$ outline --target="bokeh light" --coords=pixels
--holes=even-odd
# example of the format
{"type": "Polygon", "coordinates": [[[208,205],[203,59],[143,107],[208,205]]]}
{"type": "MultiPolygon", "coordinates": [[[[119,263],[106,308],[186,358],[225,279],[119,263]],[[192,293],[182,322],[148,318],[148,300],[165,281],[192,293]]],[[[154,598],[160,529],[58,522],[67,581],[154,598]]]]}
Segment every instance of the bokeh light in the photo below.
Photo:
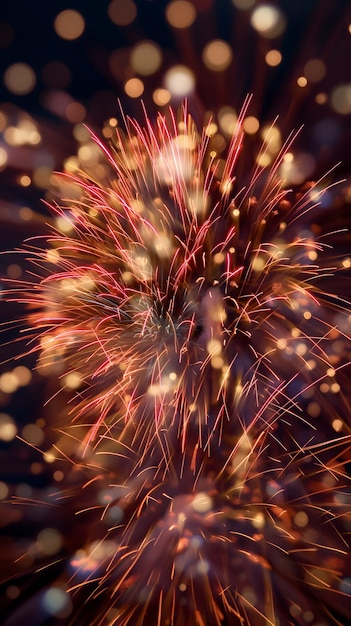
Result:
{"type": "Polygon", "coordinates": [[[137,13],[137,8],[135,4],[132,0],[123,0],[123,3],[119,0],[112,0],[108,6],[108,15],[111,21],[115,24],[119,26],[126,26],[130,24],[135,20],[137,13]]]}
{"type": "Polygon", "coordinates": [[[144,85],[142,81],[140,79],[136,78],[130,78],[125,84],[124,88],[127,95],[132,98],[139,98],[142,94],[144,91],[144,85]]]}
{"type": "Polygon", "coordinates": [[[166,17],[169,23],[175,28],[188,28],[192,25],[195,20],[196,16],[196,11],[194,5],[190,2],[186,0],[175,0],[169,3],[166,8],[166,17]]]}
{"type": "Polygon", "coordinates": [[[219,40],[213,40],[208,43],[204,49],[203,54],[203,59],[204,63],[210,70],[217,71],[222,71],[229,67],[232,59],[232,51],[230,46],[225,41],[219,40]]]}
{"type": "Polygon", "coordinates": [[[134,71],[142,75],[148,76],[156,72],[160,67],[162,60],[162,54],[159,46],[153,42],[149,41],[142,41],[135,46],[131,52],[130,61],[132,68],[133,66],[134,71]]]}
{"type": "Polygon", "coordinates": [[[343,84],[339,85],[332,91],[330,101],[331,99],[331,105],[336,112],[341,114],[346,115],[351,113],[351,83],[347,84],[343,84]]]}
{"type": "Polygon", "coordinates": [[[269,51],[268,51],[265,57],[266,62],[269,66],[273,67],[277,66],[281,63],[282,59],[282,55],[280,51],[273,49],[269,51]]]}
{"type": "Polygon", "coordinates": [[[285,29],[286,23],[286,18],[280,9],[275,6],[262,4],[258,6],[253,12],[251,16],[251,24],[263,37],[271,39],[277,37],[282,34],[285,29]]]}
{"type": "Polygon", "coordinates": [[[309,82],[315,83],[320,82],[324,77],[326,73],[326,68],[325,64],[322,60],[318,59],[311,59],[305,64],[304,69],[304,74],[309,82]]]}
{"type": "Polygon", "coordinates": [[[4,77],[4,81],[6,86],[9,91],[17,95],[26,95],[32,91],[36,82],[36,77],[32,68],[27,63],[15,63],[6,70],[4,77]]]}
{"type": "Polygon", "coordinates": [[[54,23],[54,27],[57,34],[62,38],[68,40],[74,40],[80,37],[84,30],[85,26],[85,22],[82,14],[75,10],[68,9],[59,13],[56,17],[54,23]]]}
{"type": "Polygon", "coordinates": [[[176,65],[168,70],[165,75],[164,83],[166,87],[172,95],[177,97],[182,98],[190,94],[194,90],[195,86],[195,78],[193,72],[186,66],[180,65],[176,65]]]}

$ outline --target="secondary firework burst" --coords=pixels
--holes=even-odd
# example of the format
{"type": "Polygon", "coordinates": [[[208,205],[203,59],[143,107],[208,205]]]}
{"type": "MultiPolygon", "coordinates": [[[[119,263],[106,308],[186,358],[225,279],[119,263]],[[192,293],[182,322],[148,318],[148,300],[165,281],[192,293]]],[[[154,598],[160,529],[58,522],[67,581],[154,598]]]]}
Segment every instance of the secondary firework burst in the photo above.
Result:
{"type": "MultiPolygon", "coordinates": [[[[86,476],[80,487],[69,483],[66,493],[56,495],[77,514],[72,531],[77,546],[80,524],[87,538],[69,558],[62,574],[74,606],[68,622],[79,624],[89,615],[89,624],[146,625],[265,625],[306,624],[324,626],[351,617],[349,544],[350,520],[350,482],[346,467],[351,457],[347,397],[339,390],[348,359],[342,353],[347,340],[348,306],[340,295],[334,277],[341,263],[328,252],[328,240],[313,224],[328,183],[309,183],[301,190],[287,190],[280,173],[294,137],[292,133],[268,168],[261,157],[244,175],[239,166],[245,147],[241,125],[250,101],[245,102],[224,161],[211,148],[210,124],[200,134],[184,106],[180,116],[158,116],[155,125],[146,117],[144,127],[127,118],[109,148],[95,138],[105,159],[100,172],[65,173],[55,180],[69,199],[51,205],[64,230],[53,230],[42,247],[28,246],[41,278],[22,285],[22,300],[33,308],[29,318],[41,343],[40,368],[57,364],[63,378],[73,377],[79,389],[65,420],[61,442],[62,458],[66,456],[64,439],[74,440],[76,450],[68,461],[86,476]]],[[[269,140],[260,149],[264,156],[269,140]]]]}

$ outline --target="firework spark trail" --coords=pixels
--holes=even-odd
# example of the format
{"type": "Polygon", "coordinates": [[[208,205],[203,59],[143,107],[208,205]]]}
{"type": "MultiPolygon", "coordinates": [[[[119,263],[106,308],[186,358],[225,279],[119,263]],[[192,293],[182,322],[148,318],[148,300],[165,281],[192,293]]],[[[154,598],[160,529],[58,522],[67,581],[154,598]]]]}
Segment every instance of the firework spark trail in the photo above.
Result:
{"type": "Polygon", "coordinates": [[[29,244],[33,261],[43,265],[41,283],[23,284],[22,301],[37,307],[30,319],[42,339],[41,363],[62,362],[62,372],[79,375],[80,386],[64,436],[77,440],[77,451],[71,462],[86,471],[84,498],[72,488],[65,495],[80,518],[95,511],[97,523],[90,526],[90,540],[70,560],[65,577],[76,608],[70,623],[111,624],[122,626],[148,624],[194,625],[328,624],[351,616],[349,544],[350,518],[350,481],[346,468],[351,454],[348,397],[321,392],[322,383],[339,384],[347,364],[330,358],[330,341],[336,336],[346,338],[348,306],[338,295],[327,245],[306,229],[306,215],[313,215],[321,196],[320,180],[300,193],[285,189],[278,173],[295,134],[289,137],[270,168],[254,166],[248,185],[236,179],[236,165],[244,148],[241,122],[250,102],[246,100],[223,167],[211,150],[206,127],[200,137],[184,106],[179,122],[171,111],[169,119],[159,116],[155,128],[147,118],[145,128],[126,118],[126,134],[119,130],[111,150],[97,140],[111,169],[108,183],[83,172],[63,176],[75,197],[51,208],[73,226],[69,234],[52,233],[46,243],[54,252],[56,267],[48,266],[46,253],[29,244]],[[336,293],[325,293],[318,282],[327,276],[336,293]]]}

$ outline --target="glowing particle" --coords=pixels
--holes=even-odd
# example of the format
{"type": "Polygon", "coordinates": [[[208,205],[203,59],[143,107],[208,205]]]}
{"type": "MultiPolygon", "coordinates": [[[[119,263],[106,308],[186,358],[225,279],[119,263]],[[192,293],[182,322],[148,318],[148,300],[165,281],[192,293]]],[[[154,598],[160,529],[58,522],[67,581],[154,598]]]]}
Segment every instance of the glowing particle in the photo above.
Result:
{"type": "Polygon", "coordinates": [[[32,181],[29,175],[23,175],[19,177],[19,181],[18,181],[20,185],[24,187],[28,187],[31,185],[32,181]]]}
{"type": "Polygon", "coordinates": [[[162,60],[162,56],[160,48],[157,44],[151,41],[142,41],[133,48],[130,58],[130,62],[135,72],[146,76],[155,73],[160,67],[162,60]]]}
{"type": "Polygon", "coordinates": [[[54,462],[56,459],[56,457],[53,451],[51,449],[43,454],[43,458],[45,462],[50,464],[54,462]]]}
{"type": "Polygon", "coordinates": [[[266,264],[266,261],[264,256],[262,255],[256,255],[252,260],[252,267],[254,271],[258,272],[262,272],[266,264]]]}
{"type": "Polygon", "coordinates": [[[330,99],[331,105],[332,107],[337,113],[345,115],[351,113],[351,83],[347,84],[342,84],[338,86],[332,91],[330,99]]]}
{"type": "Polygon", "coordinates": [[[332,425],[333,429],[337,432],[339,432],[341,431],[343,427],[343,423],[341,419],[337,418],[333,420],[332,425]]]}
{"type": "Polygon", "coordinates": [[[62,481],[64,477],[64,473],[62,471],[58,470],[57,470],[53,473],[53,477],[57,482],[61,482],[62,481]]]}
{"type": "MultiPolygon", "coordinates": [[[[8,495],[9,491],[8,487],[4,482],[0,481],[0,500],[4,500],[8,495]]],[[[1,413],[0,415],[0,440],[1,438],[1,413]]]]}
{"type": "Polygon", "coordinates": [[[2,169],[6,166],[8,158],[8,155],[6,149],[2,147],[0,147],[0,169],[2,169]]]}
{"type": "Polygon", "coordinates": [[[306,354],[308,349],[306,344],[302,342],[300,343],[298,343],[295,349],[295,351],[297,355],[302,356],[306,354]]]}
{"type": "Polygon", "coordinates": [[[15,392],[17,390],[18,386],[18,382],[16,376],[11,372],[4,372],[0,377],[0,390],[4,392],[4,393],[11,394],[15,392]]]}
{"type": "Polygon", "coordinates": [[[13,440],[16,435],[17,431],[16,425],[14,421],[10,415],[4,413],[0,413],[0,440],[7,442],[13,440]]]}
{"type": "Polygon", "coordinates": [[[39,446],[44,440],[45,436],[44,431],[35,424],[27,424],[22,430],[22,436],[24,440],[33,445],[39,446]]]}
{"type": "Polygon", "coordinates": [[[261,5],[254,10],[251,16],[251,23],[254,29],[258,31],[263,36],[267,38],[274,38],[280,35],[285,30],[286,24],[286,19],[284,15],[276,6],[266,4],[268,5],[261,5]]]}
{"type": "Polygon", "coordinates": [[[268,66],[274,67],[278,66],[281,62],[282,60],[282,56],[281,52],[275,49],[270,49],[272,50],[268,51],[265,57],[266,62],[268,66]]]}
{"type": "Polygon", "coordinates": [[[20,218],[24,221],[30,221],[33,217],[33,210],[28,207],[21,207],[19,213],[20,218]]]}
{"type": "Polygon", "coordinates": [[[308,83],[307,78],[304,76],[300,76],[299,78],[298,76],[296,83],[297,81],[298,86],[304,88],[302,87],[306,87],[308,83]]]}
{"type": "Polygon", "coordinates": [[[166,87],[173,96],[180,97],[184,97],[189,94],[194,90],[195,84],[195,79],[194,75],[191,70],[187,67],[182,65],[176,65],[169,69],[166,73],[164,78],[166,87]]]}
{"type": "Polygon", "coordinates": [[[259,121],[256,117],[252,116],[247,116],[243,122],[243,130],[248,134],[255,134],[259,129],[259,121]]]}
{"type": "Polygon", "coordinates": [[[205,560],[201,560],[201,561],[197,563],[196,568],[197,573],[201,575],[205,575],[205,577],[208,573],[210,568],[209,562],[205,560]]]}
{"type": "Polygon", "coordinates": [[[316,402],[312,402],[308,404],[307,409],[309,416],[315,418],[319,416],[321,412],[321,408],[319,404],[316,402]]]}
{"type": "Polygon", "coordinates": [[[20,589],[15,585],[9,585],[6,590],[6,595],[10,600],[14,600],[18,598],[20,594],[20,589]]]}
{"type": "Polygon", "coordinates": [[[15,280],[19,278],[22,274],[22,268],[17,264],[10,264],[7,268],[7,273],[10,278],[15,280]]]}
{"type": "Polygon", "coordinates": [[[306,63],[304,67],[304,76],[306,76],[307,80],[313,83],[317,83],[323,79],[326,73],[326,67],[323,61],[319,59],[312,59],[306,63]]]}
{"type": "Polygon", "coordinates": [[[46,528],[38,533],[37,540],[43,553],[47,555],[51,556],[57,553],[61,548],[63,544],[63,537],[61,533],[57,530],[53,528],[46,528]]]}
{"type": "Polygon", "coordinates": [[[32,68],[27,63],[16,63],[8,67],[4,75],[4,81],[6,86],[9,91],[17,95],[26,95],[32,91],[36,83],[36,77],[32,68]]]}
{"type": "Polygon", "coordinates": [[[225,41],[217,39],[209,42],[204,49],[203,54],[203,59],[204,63],[210,70],[215,71],[222,71],[229,67],[232,60],[232,51],[229,45],[225,41]]]}
{"type": "Polygon", "coordinates": [[[43,606],[47,612],[51,615],[56,616],[62,618],[68,617],[71,612],[72,608],[72,603],[67,593],[61,588],[57,586],[51,586],[45,593],[43,597],[43,606]]]}
{"type": "Polygon", "coordinates": [[[167,89],[159,88],[153,92],[153,99],[156,105],[160,106],[164,106],[168,104],[171,98],[171,94],[167,89]]]}
{"type": "Polygon", "coordinates": [[[80,37],[84,30],[85,26],[85,22],[83,16],[77,10],[68,9],[59,13],[56,17],[54,21],[54,27],[56,32],[62,39],[69,40],[74,40],[80,37]]]}
{"type": "Polygon", "coordinates": [[[125,91],[128,96],[132,98],[137,98],[141,96],[144,90],[144,85],[143,83],[140,79],[136,78],[131,78],[125,83],[124,88],[125,91]]]}
{"type": "Polygon", "coordinates": [[[183,29],[188,28],[192,25],[195,20],[196,16],[196,11],[194,6],[191,2],[184,0],[175,0],[169,3],[166,8],[166,18],[170,25],[176,28],[183,29]]]}
{"type": "Polygon", "coordinates": [[[123,0],[123,2],[120,0],[112,0],[108,7],[108,15],[111,21],[115,24],[119,26],[126,26],[130,24],[135,20],[137,13],[137,8],[135,4],[132,0],[123,0]]]}
{"type": "Polygon", "coordinates": [[[298,527],[303,528],[308,525],[309,519],[307,515],[304,511],[299,511],[294,517],[294,522],[298,527]]]}
{"type": "Polygon", "coordinates": [[[321,105],[325,104],[328,100],[328,96],[325,92],[321,92],[316,95],[315,100],[317,104],[321,105]]]}
{"type": "Polygon", "coordinates": [[[213,503],[212,499],[206,494],[204,493],[198,493],[194,498],[192,503],[192,507],[197,513],[201,513],[203,514],[208,512],[212,509],[213,503]]]}

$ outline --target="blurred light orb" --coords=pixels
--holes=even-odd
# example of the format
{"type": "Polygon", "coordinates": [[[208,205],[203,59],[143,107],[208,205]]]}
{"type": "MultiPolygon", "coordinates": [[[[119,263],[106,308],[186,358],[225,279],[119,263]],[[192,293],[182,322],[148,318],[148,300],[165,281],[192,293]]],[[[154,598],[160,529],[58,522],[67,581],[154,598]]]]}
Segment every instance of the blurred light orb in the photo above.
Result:
{"type": "Polygon", "coordinates": [[[252,135],[256,133],[259,129],[259,121],[256,117],[252,116],[247,116],[243,122],[243,129],[246,134],[252,135]]]}
{"type": "Polygon", "coordinates": [[[0,170],[6,167],[8,156],[6,149],[2,147],[0,147],[0,170]]]}
{"type": "Polygon", "coordinates": [[[320,105],[326,104],[328,100],[328,96],[325,92],[321,92],[317,94],[315,98],[316,103],[320,105]]]}
{"type": "Polygon", "coordinates": [[[299,87],[303,88],[307,86],[308,82],[306,77],[305,76],[302,76],[298,77],[297,81],[296,81],[299,87]]]}
{"type": "Polygon", "coordinates": [[[215,39],[217,40],[210,41],[205,47],[203,51],[203,62],[210,70],[215,71],[222,71],[228,68],[232,60],[232,50],[230,46],[224,41],[219,39],[215,39]]]}
{"type": "Polygon", "coordinates": [[[0,441],[5,441],[7,442],[12,441],[15,437],[17,432],[17,428],[15,423],[13,419],[10,415],[4,413],[0,413],[0,441]]]}
{"type": "Polygon", "coordinates": [[[135,20],[137,13],[137,8],[135,4],[132,0],[112,0],[109,5],[107,10],[109,18],[115,24],[119,26],[126,26],[130,24],[135,20]]]}
{"type": "Polygon", "coordinates": [[[31,185],[32,181],[30,176],[26,174],[23,174],[19,176],[18,181],[19,184],[24,187],[28,187],[31,185]]]}
{"type": "Polygon", "coordinates": [[[4,79],[5,84],[8,90],[15,95],[26,95],[32,91],[36,83],[36,77],[32,68],[27,63],[15,63],[8,67],[5,72],[4,79]]]}
{"type": "Polygon", "coordinates": [[[270,5],[261,5],[253,11],[251,18],[251,24],[256,31],[264,37],[269,38],[274,38],[280,35],[284,31],[286,24],[286,19],[284,15],[277,7],[270,5]]]}
{"type": "Polygon", "coordinates": [[[63,544],[63,538],[61,533],[57,530],[53,528],[45,528],[39,532],[37,539],[40,545],[41,550],[47,555],[53,555],[57,553],[61,548],[63,544]]]}
{"type": "Polygon", "coordinates": [[[307,80],[313,83],[317,83],[323,79],[326,73],[326,67],[323,61],[319,59],[312,59],[306,63],[304,67],[304,76],[306,76],[307,80]]]}
{"type": "Polygon", "coordinates": [[[300,153],[295,155],[293,160],[286,161],[284,160],[280,169],[280,176],[287,184],[300,185],[308,179],[312,174],[316,165],[314,157],[308,153],[300,153]]]}
{"type": "Polygon", "coordinates": [[[4,499],[8,496],[9,492],[8,486],[4,482],[0,481],[0,500],[2,500],[4,499]]]}
{"type": "Polygon", "coordinates": [[[221,127],[222,131],[231,136],[234,132],[237,124],[237,113],[231,106],[226,106],[221,108],[218,114],[219,123],[221,127]]]}
{"type": "Polygon", "coordinates": [[[167,105],[170,101],[171,97],[171,94],[167,89],[159,88],[153,92],[153,100],[157,106],[163,106],[167,105]]]}
{"type": "Polygon", "coordinates": [[[196,11],[194,5],[190,2],[186,0],[175,0],[166,7],[166,18],[170,25],[176,28],[183,29],[188,28],[192,25],[195,20],[196,16],[196,11]]]}
{"type": "Polygon", "coordinates": [[[267,53],[265,57],[266,64],[272,67],[276,67],[277,66],[281,63],[282,59],[282,55],[279,50],[274,49],[270,49],[267,53]]]}
{"type": "Polygon", "coordinates": [[[135,72],[147,76],[156,72],[159,68],[162,62],[162,54],[159,46],[155,43],[151,41],[142,41],[133,48],[130,58],[130,62],[135,72]]]}
{"type": "Polygon", "coordinates": [[[22,436],[25,441],[33,445],[38,446],[43,442],[45,438],[44,431],[40,427],[35,424],[27,424],[22,430],[22,436]]]}
{"type": "Polygon", "coordinates": [[[62,618],[68,617],[72,609],[72,604],[68,594],[66,594],[64,590],[57,586],[53,586],[45,592],[43,599],[43,605],[45,609],[49,614],[57,617],[62,618]]]}
{"type": "Polygon", "coordinates": [[[75,123],[82,122],[84,119],[86,115],[86,110],[84,106],[78,102],[74,101],[69,104],[68,105],[65,112],[65,115],[68,121],[75,123]]]}
{"type": "Polygon", "coordinates": [[[340,84],[332,91],[330,101],[332,107],[337,113],[345,115],[351,113],[351,83],[347,84],[340,84]]]}
{"type": "Polygon", "coordinates": [[[282,139],[281,132],[277,126],[267,126],[269,125],[263,127],[261,132],[261,136],[266,145],[265,144],[265,149],[271,154],[277,154],[281,147],[282,143],[282,139]]]}
{"type": "Polygon", "coordinates": [[[166,72],[164,80],[166,87],[172,95],[181,98],[186,96],[191,93],[194,89],[195,85],[195,79],[194,75],[190,69],[186,66],[180,65],[176,65],[171,68],[166,72]]]}
{"type": "Polygon", "coordinates": [[[56,17],[54,21],[54,27],[57,35],[63,39],[68,40],[75,40],[81,36],[85,28],[85,22],[83,16],[77,10],[68,9],[59,13],[56,17]]]}
{"type": "Polygon", "coordinates": [[[34,172],[33,173],[33,181],[36,186],[43,189],[48,189],[50,182],[53,169],[47,166],[42,166],[37,168],[36,168],[34,172]]]}
{"type": "MultiPolygon", "coordinates": [[[[20,218],[24,221],[31,221],[33,218],[33,210],[28,207],[25,206],[20,208],[19,213],[20,218]]],[[[18,381],[18,384],[21,385],[22,383],[18,381]]]]}
{"type": "Polygon", "coordinates": [[[144,84],[140,79],[136,78],[131,78],[125,83],[124,88],[125,91],[128,96],[132,98],[137,98],[141,96],[144,91],[144,84]]]}
{"type": "Polygon", "coordinates": [[[208,512],[212,509],[213,505],[213,503],[212,498],[205,493],[199,493],[195,495],[195,496],[192,503],[192,507],[197,513],[201,513],[204,514],[208,512]]]}
{"type": "Polygon", "coordinates": [[[8,123],[8,121],[6,116],[1,110],[0,112],[0,132],[2,132],[6,127],[8,123]]]}

